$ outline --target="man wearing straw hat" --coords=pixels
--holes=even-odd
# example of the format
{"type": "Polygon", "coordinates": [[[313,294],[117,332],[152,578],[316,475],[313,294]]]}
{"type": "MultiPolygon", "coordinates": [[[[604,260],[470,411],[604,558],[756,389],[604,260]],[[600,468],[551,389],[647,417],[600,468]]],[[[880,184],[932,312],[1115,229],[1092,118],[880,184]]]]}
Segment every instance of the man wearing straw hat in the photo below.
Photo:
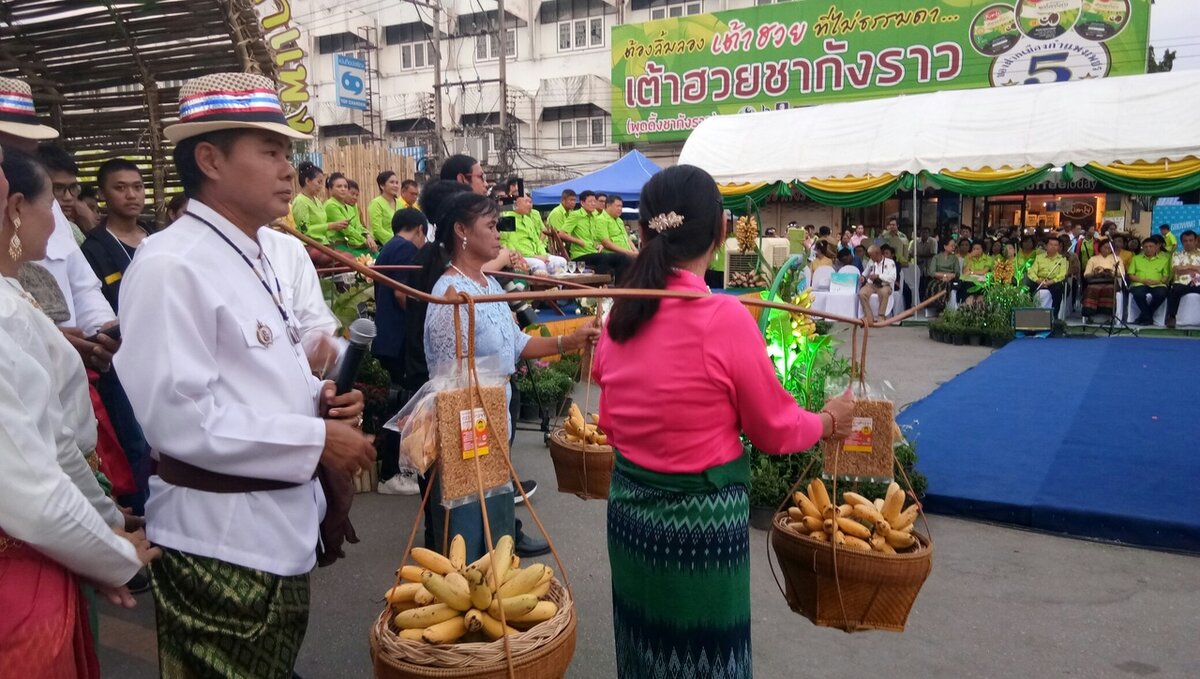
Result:
{"type": "Polygon", "coordinates": [[[171,228],[147,238],[127,272],[119,295],[125,345],[116,360],[134,408],[159,459],[158,476],[151,478],[147,515],[148,535],[165,553],[150,574],[156,602],[160,670],[163,676],[290,677],[307,627],[310,575],[318,545],[318,524],[325,509],[316,466],[352,474],[373,463],[374,449],[359,430],[363,401],[359,392],[334,397],[332,385],[313,378],[280,281],[258,242],[259,227],[286,214],[292,191],[291,140],[308,138],[289,128],[272,81],[258,75],[225,73],[188,80],[180,90],[180,122],[165,129],[188,202],[187,211],[171,228]]]}

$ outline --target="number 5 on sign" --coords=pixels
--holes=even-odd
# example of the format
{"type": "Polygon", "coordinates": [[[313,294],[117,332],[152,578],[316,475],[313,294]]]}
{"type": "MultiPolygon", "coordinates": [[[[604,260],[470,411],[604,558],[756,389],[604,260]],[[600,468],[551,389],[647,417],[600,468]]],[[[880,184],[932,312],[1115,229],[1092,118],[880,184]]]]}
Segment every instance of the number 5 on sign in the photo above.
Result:
{"type": "Polygon", "coordinates": [[[1052,53],[1034,56],[1030,59],[1028,73],[1031,77],[1025,79],[1024,84],[1039,84],[1047,82],[1059,82],[1071,80],[1072,71],[1064,65],[1069,57],[1067,52],[1052,53]],[[1055,77],[1050,80],[1044,80],[1036,76],[1044,73],[1052,73],[1055,77]]]}

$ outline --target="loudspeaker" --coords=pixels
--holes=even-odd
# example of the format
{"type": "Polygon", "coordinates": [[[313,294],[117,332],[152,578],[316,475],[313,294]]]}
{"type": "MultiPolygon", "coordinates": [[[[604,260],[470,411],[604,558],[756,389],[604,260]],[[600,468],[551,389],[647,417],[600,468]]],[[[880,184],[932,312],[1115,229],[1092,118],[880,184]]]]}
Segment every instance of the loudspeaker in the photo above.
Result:
{"type": "Polygon", "coordinates": [[[1053,309],[1037,308],[1017,308],[1012,311],[1013,327],[1019,333],[1032,333],[1051,332],[1053,328],[1053,309]]]}

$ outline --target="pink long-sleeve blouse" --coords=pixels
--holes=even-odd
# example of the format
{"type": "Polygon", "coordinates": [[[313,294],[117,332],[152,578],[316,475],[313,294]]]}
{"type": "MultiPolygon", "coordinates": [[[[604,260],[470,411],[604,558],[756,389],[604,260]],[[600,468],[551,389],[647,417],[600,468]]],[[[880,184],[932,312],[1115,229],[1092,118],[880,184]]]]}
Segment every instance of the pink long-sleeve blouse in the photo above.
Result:
{"type": "MultiPolygon", "coordinates": [[[[716,295],[702,299],[662,299],[658,312],[630,341],[615,343],[606,331],[597,343],[592,376],[601,389],[600,424],[612,444],[627,460],[652,471],[664,473],[696,473],[733,461],[744,453],[738,434],[743,431],[758,448],[773,455],[805,451],[818,441],[824,429],[820,417],[801,408],[778,381],[763,338],[750,314],[734,296],[716,295]]],[[[707,291],[704,281],[690,272],[676,271],[668,280],[668,290],[707,291]]]]}

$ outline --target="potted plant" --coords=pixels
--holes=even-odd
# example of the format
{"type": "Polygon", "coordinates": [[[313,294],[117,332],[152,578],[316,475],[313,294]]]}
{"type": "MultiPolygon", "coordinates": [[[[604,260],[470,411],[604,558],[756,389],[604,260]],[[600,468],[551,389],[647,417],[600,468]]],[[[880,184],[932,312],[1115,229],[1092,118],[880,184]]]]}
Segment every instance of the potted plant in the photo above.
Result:
{"type": "Polygon", "coordinates": [[[522,420],[535,421],[541,418],[541,408],[547,408],[557,413],[566,410],[565,402],[574,387],[574,380],[562,371],[553,369],[544,361],[536,361],[531,364],[527,363],[520,365],[513,377],[513,384],[521,396],[521,405],[520,416],[522,420]]]}

